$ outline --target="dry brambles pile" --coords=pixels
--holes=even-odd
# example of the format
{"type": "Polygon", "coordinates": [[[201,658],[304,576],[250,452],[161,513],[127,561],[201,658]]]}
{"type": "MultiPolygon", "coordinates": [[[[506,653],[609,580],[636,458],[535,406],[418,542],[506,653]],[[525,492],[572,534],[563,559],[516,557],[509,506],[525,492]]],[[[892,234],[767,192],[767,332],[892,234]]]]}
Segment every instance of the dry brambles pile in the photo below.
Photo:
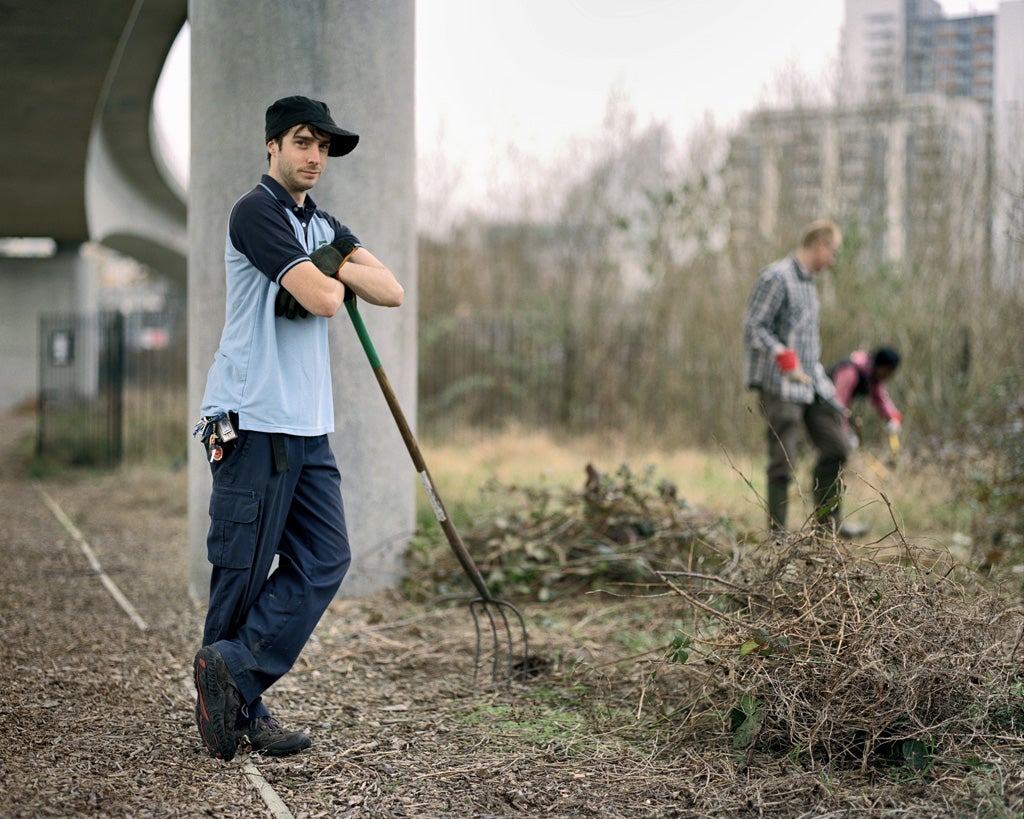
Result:
{"type": "Polygon", "coordinates": [[[496,591],[525,613],[532,657],[525,680],[504,688],[473,680],[473,627],[464,599],[468,590],[439,532],[423,531],[410,550],[410,580],[401,591],[334,604],[293,672],[267,698],[277,717],[312,734],[313,750],[289,759],[240,758],[225,764],[205,756],[195,733],[189,669],[201,623],[201,608],[187,598],[185,471],[129,466],[117,471],[29,480],[24,452],[31,420],[6,420],[0,474],[4,522],[0,623],[3,628],[0,703],[7,740],[0,745],[0,814],[7,816],[271,816],[246,771],[258,770],[295,817],[544,816],[566,817],[831,816],[1014,816],[1024,809],[1021,654],[1024,622],[1018,596],[952,563],[942,552],[924,553],[891,534],[896,560],[828,538],[800,535],[769,545],[687,505],[671,486],[624,467],[611,475],[592,472],[576,491],[492,486],[494,516],[465,526],[464,537],[496,591]],[[45,498],[61,508],[146,625],[144,631],[117,606],[84,556],[82,545],[55,517],[45,498]]]}

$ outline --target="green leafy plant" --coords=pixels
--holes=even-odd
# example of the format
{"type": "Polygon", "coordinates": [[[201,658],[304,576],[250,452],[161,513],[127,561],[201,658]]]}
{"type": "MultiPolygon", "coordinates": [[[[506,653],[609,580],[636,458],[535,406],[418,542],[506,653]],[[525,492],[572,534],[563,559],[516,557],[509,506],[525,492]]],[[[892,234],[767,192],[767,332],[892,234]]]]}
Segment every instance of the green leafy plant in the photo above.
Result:
{"type": "Polygon", "coordinates": [[[668,651],[665,658],[670,662],[682,665],[686,663],[689,658],[690,654],[689,650],[692,642],[690,638],[678,633],[673,638],[669,645],[668,651]]]}
{"type": "Polygon", "coordinates": [[[730,715],[733,736],[732,743],[734,749],[741,750],[750,748],[756,741],[761,731],[765,717],[763,705],[757,698],[749,695],[742,695],[738,703],[733,707],[730,715]]]}

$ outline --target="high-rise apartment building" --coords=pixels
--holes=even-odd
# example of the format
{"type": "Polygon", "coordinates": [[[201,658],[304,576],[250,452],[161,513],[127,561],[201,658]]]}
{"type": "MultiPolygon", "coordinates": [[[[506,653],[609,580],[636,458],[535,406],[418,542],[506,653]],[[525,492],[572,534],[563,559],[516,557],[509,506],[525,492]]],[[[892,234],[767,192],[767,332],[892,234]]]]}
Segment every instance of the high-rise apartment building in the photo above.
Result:
{"type": "Polygon", "coordinates": [[[994,54],[996,67],[993,110],[993,245],[996,275],[1016,285],[1024,285],[1024,149],[1024,21],[1024,0],[1003,3],[999,6],[994,54]]]}
{"type": "Polygon", "coordinates": [[[870,100],[898,96],[903,90],[909,0],[846,0],[844,22],[840,45],[841,97],[845,104],[855,104],[870,100]]]}
{"type": "Polygon", "coordinates": [[[896,103],[881,103],[839,108],[757,112],[731,142],[726,181],[734,229],[769,243],[776,236],[794,237],[803,223],[824,213],[838,219],[856,240],[863,263],[879,266],[898,261],[914,266],[948,265],[966,271],[980,268],[987,254],[986,188],[976,182],[984,176],[988,125],[983,107],[970,100],[925,93],[896,103]]]}
{"type": "Polygon", "coordinates": [[[993,101],[994,73],[995,14],[947,18],[939,16],[924,18],[912,17],[908,20],[904,64],[904,89],[906,93],[921,93],[936,92],[952,97],[966,97],[979,102],[990,113],[993,101]]]}
{"type": "Polygon", "coordinates": [[[1024,0],[1003,0],[994,13],[947,16],[938,0],[845,0],[845,17],[840,48],[840,86],[835,111],[761,112],[752,116],[732,143],[733,217],[737,226],[764,235],[794,227],[779,222],[829,213],[863,227],[870,256],[878,262],[919,261],[941,222],[938,247],[949,241],[952,255],[999,278],[1024,283],[1024,114],[1024,0]],[[935,197],[949,195],[962,204],[960,210],[935,219],[935,197]]]}
{"type": "Polygon", "coordinates": [[[842,93],[845,101],[856,103],[896,97],[916,93],[935,93],[973,99],[991,111],[995,78],[995,34],[997,15],[989,14],[946,17],[937,0],[846,0],[841,50],[842,93]]]}

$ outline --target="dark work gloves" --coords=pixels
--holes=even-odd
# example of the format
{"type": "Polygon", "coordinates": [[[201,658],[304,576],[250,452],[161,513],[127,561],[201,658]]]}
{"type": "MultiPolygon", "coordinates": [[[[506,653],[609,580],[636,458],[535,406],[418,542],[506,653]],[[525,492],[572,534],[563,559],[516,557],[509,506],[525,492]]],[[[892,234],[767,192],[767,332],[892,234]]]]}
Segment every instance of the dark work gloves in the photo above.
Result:
{"type": "MultiPolygon", "coordinates": [[[[357,246],[349,240],[337,239],[329,245],[324,245],[320,247],[310,255],[311,259],[324,274],[330,277],[334,277],[340,268],[356,250],[357,246]]],[[[345,284],[345,291],[344,300],[348,301],[355,298],[355,292],[345,284]]]]}
{"type": "Polygon", "coordinates": [[[275,316],[281,317],[282,316],[290,320],[298,318],[306,318],[309,312],[285,289],[281,287],[278,292],[275,302],[275,316]]]}
{"type": "Polygon", "coordinates": [[[341,266],[345,263],[357,247],[351,241],[339,239],[328,245],[322,245],[310,254],[311,261],[328,277],[334,277],[341,266]]]}
{"type": "MultiPolygon", "coordinates": [[[[325,275],[334,278],[338,270],[354,252],[357,246],[350,241],[338,239],[334,243],[323,245],[310,254],[310,259],[325,275]]],[[[275,316],[284,317],[290,320],[308,317],[308,312],[284,287],[280,288],[275,301],[275,316]]],[[[351,288],[345,286],[345,301],[354,298],[354,293],[351,288]]]]}

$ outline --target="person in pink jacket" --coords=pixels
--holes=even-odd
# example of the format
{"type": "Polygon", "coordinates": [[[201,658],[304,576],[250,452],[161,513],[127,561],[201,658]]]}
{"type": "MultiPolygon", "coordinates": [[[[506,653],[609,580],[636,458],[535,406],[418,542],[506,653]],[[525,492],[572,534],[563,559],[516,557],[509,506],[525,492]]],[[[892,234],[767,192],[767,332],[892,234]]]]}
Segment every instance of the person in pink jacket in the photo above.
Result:
{"type": "MultiPolygon", "coordinates": [[[[828,371],[835,387],[835,398],[847,412],[855,398],[867,396],[886,424],[887,433],[898,435],[902,426],[902,415],[887,392],[885,383],[899,367],[900,357],[897,351],[888,347],[880,347],[870,354],[862,350],[854,351],[846,358],[834,364],[828,371]]],[[[859,443],[856,433],[850,423],[850,413],[846,412],[843,422],[843,429],[851,449],[855,448],[859,443]]]]}

